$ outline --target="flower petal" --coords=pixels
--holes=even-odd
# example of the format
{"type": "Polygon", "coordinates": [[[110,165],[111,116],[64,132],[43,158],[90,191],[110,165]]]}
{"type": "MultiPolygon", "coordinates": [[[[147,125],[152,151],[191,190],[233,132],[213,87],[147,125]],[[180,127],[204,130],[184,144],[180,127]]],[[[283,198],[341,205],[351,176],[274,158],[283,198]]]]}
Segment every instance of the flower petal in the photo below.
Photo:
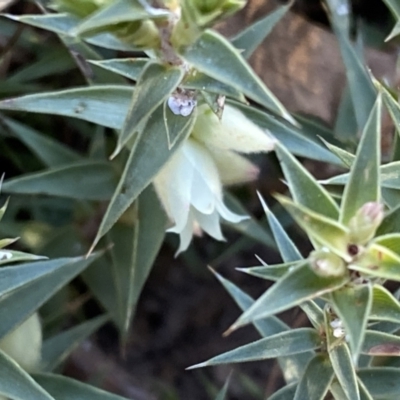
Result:
{"type": "Polygon", "coordinates": [[[193,236],[194,225],[195,221],[194,220],[194,216],[192,211],[190,211],[187,218],[186,223],[183,229],[178,230],[176,226],[167,230],[167,232],[171,232],[178,233],[180,237],[180,243],[178,249],[175,254],[175,258],[176,257],[182,252],[186,250],[189,246],[193,236]]]}
{"type": "Polygon", "coordinates": [[[229,210],[226,206],[226,205],[221,201],[217,203],[216,207],[218,212],[222,218],[229,222],[234,223],[238,223],[242,221],[250,218],[249,216],[241,215],[239,215],[229,210]]]}
{"type": "Polygon", "coordinates": [[[196,220],[204,231],[215,239],[217,240],[224,241],[225,239],[222,233],[220,223],[220,218],[219,214],[216,209],[212,214],[208,215],[203,214],[194,209],[193,214],[196,220]]]}
{"type": "Polygon", "coordinates": [[[259,172],[259,168],[246,158],[232,151],[219,149],[210,147],[209,150],[218,169],[218,170],[222,185],[232,185],[252,181],[257,179],[259,172]]]}
{"type": "Polygon", "coordinates": [[[193,129],[192,136],[209,147],[213,147],[245,153],[267,152],[273,150],[276,140],[245,116],[242,112],[232,106],[226,105],[225,106],[221,121],[206,104],[198,108],[198,115],[193,129]]]}

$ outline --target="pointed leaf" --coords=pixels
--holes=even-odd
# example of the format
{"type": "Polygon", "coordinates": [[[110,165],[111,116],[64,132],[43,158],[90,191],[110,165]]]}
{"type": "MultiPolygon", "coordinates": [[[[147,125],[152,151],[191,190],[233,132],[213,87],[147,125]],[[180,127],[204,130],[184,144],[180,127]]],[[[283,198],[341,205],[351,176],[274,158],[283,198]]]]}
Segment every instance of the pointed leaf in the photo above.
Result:
{"type": "Polygon", "coordinates": [[[150,19],[153,18],[164,18],[168,16],[168,12],[159,8],[157,14],[150,13],[142,6],[140,1],[136,0],[117,0],[108,4],[102,8],[85,19],[78,27],[73,30],[73,35],[79,35],[86,34],[92,31],[126,22],[131,22],[150,19]]]}
{"type": "Polygon", "coordinates": [[[7,126],[18,139],[22,142],[48,167],[54,167],[75,162],[81,158],[80,155],[57,141],[36,131],[30,127],[13,120],[6,118],[2,118],[2,122],[7,126]]]}
{"type": "MultiPolygon", "coordinates": [[[[312,354],[307,352],[295,355],[291,355],[290,357],[278,357],[278,362],[283,373],[286,382],[290,383],[299,379],[303,372],[303,367],[308,361],[312,354]]],[[[212,270],[214,274],[231,296],[243,312],[250,307],[254,302],[252,298],[231,282],[214,271],[212,270]]],[[[290,329],[288,326],[275,316],[272,316],[265,319],[262,319],[254,322],[254,325],[257,330],[263,337],[267,337],[290,329]]]]}
{"type": "Polygon", "coordinates": [[[315,212],[333,219],[337,219],[339,212],[337,204],[329,194],[317,181],[292,155],[284,146],[278,144],[276,147],[276,152],[289,187],[295,202],[306,207],[315,212]]]}
{"type": "MultiPolygon", "coordinates": [[[[330,7],[331,24],[338,40],[342,56],[346,69],[346,73],[350,92],[357,121],[358,129],[360,132],[366,124],[376,98],[375,90],[367,70],[365,66],[351,43],[348,35],[349,33],[346,29],[346,25],[342,23],[345,12],[339,10],[344,9],[337,6],[337,2],[334,0],[329,0],[325,3],[330,7]]],[[[350,6],[346,4],[344,4],[348,15],[350,6]]]]}
{"type": "Polygon", "coordinates": [[[295,203],[288,198],[281,195],[275,195],[276,199],[280,202],[291,215],[302,229],[306,232],[309,237],[318,241],[320,244],[325,246],[333,252],[344,259],[350,261],[351,258],[348,252],[349,234],[347,228],[335,221],[320,214],[318,214],[307,208],[295,203]]]}
{"type": "Polygon", "coordinates": [[[289,272],[269,289],[247,310],[243,313],[230,329],[232,330],[258,319],[266,317],[283,311],[300,304],[305,301],[322,295],[330,292],[342,286],[348,281],[349,277],[324,277],[316,275],[307,264],[306,264],[289,272]]]}
{"type": "Polygon", "coordinates": [[[212,31],[206,31],[197,42],[184,50],[182,56],[198,70],[213,78],[231,86],[243,93],[251,99],[263,105],[289,121],[294,121],[290,114],[268,88],[267,89],[263,83],[239,53],[227,40],[217,33],[212,31]]]}
{"type": "Polygon", "coordinates": [[[119,218],[138,196],[150,183],[152,179],[178,148],[181,143],[187,138],[191,131],[195,120],[195,112],[188,117],[188,123],[186,129],[181,132],[181,137],[176,141],[176,145],[171,149],[168,148],[168,141],[162,116],[164,107],[160,106],[149,120],[137,144],[132,150],[115,192],[101,223],[100,227],[91,249],[97,244],[101,237],[106,234],[119,218]]]}
{"type": "Polygon", "coordinates": [[[368,284],[366,285],[352,286],[344,287],[332,293],[331,296],[335,312],[343,323],[348,336],[353,359],[353,360],[357,360],[365,335],[368,319],[372,304],[372,286],[368,284]],[[350,303],[352,307],[348,307],[350,303]]]}
{"type": "Polygon", "coordinates": [[[379,236],[374,239],[373,242],[390,250],[399,255],[400,255],[400,233],[392,233],[380,236],[379,236]]]}
{"type": "Polygon", "coordinates": [[[398,232],[398,228],[400,223],[400,204],[387,213],[386,213],[384,218],[382,222],[378,228],[376,234],[378,236],[391,233],[395,233],[398,232]]]}
{"type": "Polygon", "coordinates": [[[35,381],[48,391],[56,400],[127,400],[126,398],[112,394],[92,386],[63,376],[52,374],[35,374],[34,377],[35,381]]]}
{"type": "Polygon", "coordinates": [[[133,91],[131,87],[112,85],[96,86],[73,89],[35,94],[15,98],[0,100],[0,109],[7,110],[15,110],[27,112],[60,115],[81,119],[111,128],[120,129],[127,114],[133,91]]]}
{"type": "Polygon", "coordinates": [[[394,17],[398,20],[400,20],[400,5],[397,0],[383,0],[391,11],[394,17]]]}
{"type": "MultiPolygon", "coordinates": [[[[4,336],[27,318],[61,288],[82,271],[99,255],[95,254],[86,259],[82,257],[47,261],[48,265],[52,263],[53,267],[58,264],[58,268],[53,271],[14,290],[10,293],[0,298],[0,318],[2,322],[0,326],[0,337],[4,336]]],[[[12,267],[16,269],[20,267],[12,267]]],[[[32,269],[36,268],[33,265],[32,269]]]]}
{"type": "Polygon", "coordinates": [[[128,114],[126,117],[121,133],[118,138],[117,148],[113,155],[116,155],[128,141],[138,133],[139,128],[146,118],[150,116],[176,88],[182,80],[184,73],[183,69],[179,67],[171,67],[153,62],[149,62],[142,72],[139,78],[134,91],[128,114]]]}
{"type": "Polygon", "coordinates": [[[123,336],[126,335],[141,292],[153,265],[154,260],[160,248],[164,238],[167,221],[165,214],[152,187],[148,187],[139,197],[136,204],[133,225],[116,224],[110,232],[109,237],[114,246],[111,250],[112,254],[114,278],[117,288],[117,296],[118,311],[120,315],[120,322],[119,327],[123,336]]]}
{"type": "Polygon", "coordinates": [[[365,354],[375,356],[400,356],[400,340],[399,336],[381,332],[373,331],[367,331],[364,342],[362,348],[362,353],[365,354]]]}
{"type": "Polygon", "coordinates": [[[351,94],[347,84],[342,93],[341,98],[336,118],[334,129],[334,136],[344,141],[357,141],[359,131],[355,112],[351,94]]]}
{"type": "Polygon", "coordinates": [[[346,151],[341,148],[331,144],[322,138],[321,139],[323,142],[331,152],[335,154],[337,157],[341,159],[343,163],[346,167],[350,168],[353,163],[355,159],[355,155],[352,154],[346,151]]]}
{"type": "Polygon", "coordinates": [[[279,252],[284,262],[288,263],[292,261],[300,260],[303,258],[301,254],[276,217],[268,207],[261,195],[258,192],[258,196],[262,205],[264,211],[267,217],[269,225],[273,234],[274,238],[279,250],[279,252]]]}
{"type": "Polygon", "coordinates": [[[144,69],[147,65],[150,59],[146,58],[125,58],[123,59],[119,58],[114,59],[100,60],[88,60],[89,63],[113,72],[120,75],[132,80],[137,81],[144,69]]]}
{"type": "Polygon", "coordinates": [[[89,161],[65,166],[52,168],[41,172],[23,175],[13,179],[7,180],[3,185],[3,190],[8,193],[23,194],[46,195],[64,197],[81,200],[108,200],[112,195],[116,186],[116,177],[110,163],[104,162],[89,161]]]}
{"type": "Polygon", "coordinates": [[[65,360],[68,356],[82,341],[88,337],[103,325],[108,320],[108,316],[100,316],[87,321],[66,331],[60,333],[50,338],[46,339],[43,343],[41,365],[41,370],[45,371],[49,371],[53,370],[65,360]]]}
{"type": "Polygon", "coordinates": [[[45,400],[56,400],[41,387],[13,360],[2,351],[0,349],[0,367],[1,371],[0,384],[0,394],[2,394],[13,399],[45,400]]]}
{"type": "Polygon", "coordinates": [[[230,374],[227,379],[223,387],[220,391],[215,399],[216,400],[225,400],[228,392],[229,383],[230,383],[231,374],[230,374]]]}
{"type": "Polygon", "coordinates": [[[269,280],[276,281],[283,277],[284,275],[293,270],[304,265],[304,260],[300,260],[296,262],[289,262],[281,264],[267,265],[259,266],[255,267],[241,268],[236,269],[240,271],[246,273],[250,275],[269,280]]]}
{"type": "Polygon", "coordinates": [[[358,147],[355,161],[352,166],[348,183],[346,185],[342,199],[340,221],[345,224],[348,224],[350,220],[361,206],[368,202],[380,200],[380,181],[379,177],[380,155],[380,135],[381,113],[381,99],[379,96],[368,120],[358,147]]]}
{"type": "Polygon", "coordinates": [[[400,303],[387,289],[380,285],[374,285],[373,290],[373,300],[369,318],[371,319],[388,321],[400,323],[400,303]]]}
{"type": "Polygon", "coordinates": [[[0,250],[0,266],[23,261],[29,261],[42,260],[47,258],[48,257],[38,256],[23,252],[11,250],[3,249],[4,250],[0,250]]]}
{"type": "Polygon", "coordinates": [[[238,49],[242,51],[242,56],[247,59],[251,56],[256,49],[264,40],[269,34],[275,26],[282,18],[291,7],[292,3],[278,7],[275,11],[269,14],[248,27],[231,39],[232,44],[238,49]]]}
{"type": "Polygon", "coordinates": [[[295,382],[285,386],[276,392],[270,397],[269,396],[268,400],[293,400],[294,398],[297,386],[297,382],[295,382]]]}
{"type": "Polygon", "coordinates": [[[334,375],[332,367],[330,363],[323,354],[318,354],[310,361],[305,370],[303,376],[298,384],[294,398],[294,400],[323,400],[328,391],[329,387],[334,375]]]}
{"type": "Polygon", "coordinates": [[[187,369],[191,369],[221,364],[244,362],[267,359],[301,353],[317,349],[321,346],[321,339],[318,333],[314,329],[308,328],[300,328],[290,331],[284,332],[265,338],[261,339],[249,344],[242,346],[213,358],[205,362],[193,366],[187,369]]]}

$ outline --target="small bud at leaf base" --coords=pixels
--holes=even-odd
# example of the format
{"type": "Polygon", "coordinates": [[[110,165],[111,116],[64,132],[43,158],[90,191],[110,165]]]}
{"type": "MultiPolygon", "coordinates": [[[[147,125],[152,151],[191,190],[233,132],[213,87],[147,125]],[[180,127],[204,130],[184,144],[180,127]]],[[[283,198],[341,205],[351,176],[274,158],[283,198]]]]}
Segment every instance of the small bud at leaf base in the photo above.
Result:
{"type": "Polygon", "coordinates": [[[41,358],[42,340],[42,330],[38,314],[36,312],[14,330],[0,340],[0,349],[12,358],[23,368],[29,372],[33,372],[38,370],[41,358]]]}
{"type": "Polygon", "coordinates": [[[363,245],[373,238],[377,229],[381,223],[383,219],[384,215],[384,208],[382,204],[377,202],[368,202],[361,207],[356,213],[354,217],[350,220],[349,224],[350,232],[350,239],[351,243],[363,245]]]}
{"type": "Polygon", "coordinates": [[[310,265],[313,271],[318,275],[324,277],[337,276],[341,276],[345,274],[346,270],[346,266],[344,260],[340,257],[333,253],[327,249],[321,249],[312,252],[309,257],[310,265]]]}

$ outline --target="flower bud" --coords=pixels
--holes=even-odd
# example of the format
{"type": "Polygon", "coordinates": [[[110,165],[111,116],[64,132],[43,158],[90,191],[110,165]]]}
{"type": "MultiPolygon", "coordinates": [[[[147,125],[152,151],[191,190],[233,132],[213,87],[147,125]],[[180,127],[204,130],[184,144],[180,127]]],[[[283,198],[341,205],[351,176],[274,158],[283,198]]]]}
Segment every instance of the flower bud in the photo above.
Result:
{"type": "Polygon", "coordinates": [[[344,275],[346,271],[346,266],[344,261],[342,258],[331,252],[327,249],[323,248],[323,249],[313,251],[310,255],[309,259],[312,270],[318,275],[323,277],[327,277],[340,276],[344,275]]]}
{"type": "Polygon", "coordinates": [[[384,215],[384,209],[382,204],[377,202],[368,202],[363,205],[356,213],[354,217],[350,220],[349,224],[350,234],[350,242],[353,243],[363,245],[373,238],[377,229],[381,223],[383,219],[384,215]]]}
{"type": "Polygon", "coordinates": [[[42,330],[38,314],[36,312],[14,330],[0,340],[0,349],[17,362],[21,367],[29,372],[33,372],[38,369],[41,357],[42,339],[42,330]]]}

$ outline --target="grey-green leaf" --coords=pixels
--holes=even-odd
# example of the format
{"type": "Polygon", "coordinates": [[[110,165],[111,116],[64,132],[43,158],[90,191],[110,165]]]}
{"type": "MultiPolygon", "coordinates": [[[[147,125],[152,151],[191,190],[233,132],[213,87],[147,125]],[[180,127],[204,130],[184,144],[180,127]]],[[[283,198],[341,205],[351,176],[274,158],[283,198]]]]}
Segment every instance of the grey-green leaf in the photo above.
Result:
{"type": "Polygon", "coordinates": [[[102,236],[106,234],[124,212],[150,183],[152,179],[173,154],[186,139],[190,133],[195,120],[195,112],[188,117],[188,123],[185,130],[181,130],[181,136],[176,142],[175,146],[169,150],[168,142],[163,117],[163,107],[160,105],[149,120],[138,142],[131,152],[123,173],[121,177],[117,188],[113,196],[101,223],[99,230],[92,246],[92,250],[102,236]]]}
{"type": "Polygon", "coordinates": [[[35,400],[56,400],[40,386],[13,360],[2,351],[0,349],[0,368],[1,372],[0,383],[0,394],[4,395],[11,398],[20,400],[24,399],[35,400]]]}
{"type": "Polygon", "coordinates": [[[246,345],[242,346],[213,358],[203,363],[198,364],[191,367],[189,369],[197,368],[214,365],[232,363],[244,362],[267,359],[301,353],[316,349],[321,346],[321,339],[316,330],[309,328],[301,328],[279,333],[269,337],[261,339],[246,345]]]}
{"type": "Polygon", "coordinates": [[[215,79],[233,87],[255,101],[263,105],[289,121],[294,121],[290,114],[268,88],[264,84],[247,63],[240,54],[227,40],[217,33],[213,31],[206,31],[194,44],[183,51],[182,56],[198,70],[215,79]]]}
{"type": "Polygon", "coordinates": [[[5,181],[3,185],[3,192],[17,194],[46,195],[70,198],[80,200],[107,200],[111,198],[116,187],[117,183],[116,176],[110,163],[93,161],[86,161],[59,167],[51,168],[42,172],[27,174],[5,181]]]}
{"type": "Polygon", "coordinates": [[[380,200],[380,177],[379,173],[380,161],[381,97],[379,96],[372,110],[367,122],[357,150],[356,159],[351,168],[349,179],[345,187],[341,205],[340,221],[345,224],[349,223],[350,219],[354,216],[358,209],[368,202],[375,202],[380,200]]]}
{"type": "Polygon", "coordinates": [[[374,399],[395,400],[399,399],[400,393],[400,368],[381,367],[379,368],[368,368],[359,370],[358,374],[360,378],[370,393],[373,395],[374,399]]]}
{"type": "Polygon", "coordinates": [[[154,62],[149,62],[142,72],[138,80],[129,109],[129,111],[124,122],[121,133],[118,138],[117,148],[114,153],[115,156],[122,148],[133,136],[138,134],[139,127],[143,124],[144,120],[150,116],[159,105],[163,103],[166,98],[173,92],[182,80],[184,73],[183,69],[179,67],[172,67],[154,62]]]}
{"type": "Polygon", "coordinates": [[[58,334],[45,340],[42,347],[41,370],[46,371],[52,371],[63,362],[66,358],[80,343],[103,325],[109,318],[108,316],[99,316],[58,334]]]}
{"type": "Polygon", "coordinates": [[[247,59],[251,56],[256,49],[263,41],[291,7],[292,3],[290,2],[289,4],[278,7],[275,11],[267,15],[253,24],[246,28],[233,38],[231,40],[232,44],[239,50],[244,58],[247,59]]]}
{"type": "Polygon", "coordinates": [[[400,323],[400,304],[398,300],[384,287],[378,284],[373,287],[373,300],[369,318],[371,319],[387,321],[395,322],[400,323]]]}
{"type": "MultiPolygon", "coordinates": [[[[127,400],[126,398],[113,394],[107,392],[90,385],[63,376],[52,374],[35,374],[34,377],[35,381],[49,392],[57,400],[127,400]]],[[[31,400],[30,396],[25,398],[30,400],[31,400]]]]}
{"type": "Polygon", "coordinates": [[[367,322],[372,304],[372,287],[369,283],[365,285],[353,286],[344,287],[338,290],[334,291],[331,295],[332,300],[335,311],[340,319],[343,323],[348,336],[353,360],[357,360],[359,355],[364,338],[367,326],[367,322]]]}
{"type": "Polygon", "coordinates": [[[321,354],[317,354],[308,364],[298,385],[295,393],[294,400],[323,400],[327,393],[334,374],[331,364],[325,355],[321,354]]]}

